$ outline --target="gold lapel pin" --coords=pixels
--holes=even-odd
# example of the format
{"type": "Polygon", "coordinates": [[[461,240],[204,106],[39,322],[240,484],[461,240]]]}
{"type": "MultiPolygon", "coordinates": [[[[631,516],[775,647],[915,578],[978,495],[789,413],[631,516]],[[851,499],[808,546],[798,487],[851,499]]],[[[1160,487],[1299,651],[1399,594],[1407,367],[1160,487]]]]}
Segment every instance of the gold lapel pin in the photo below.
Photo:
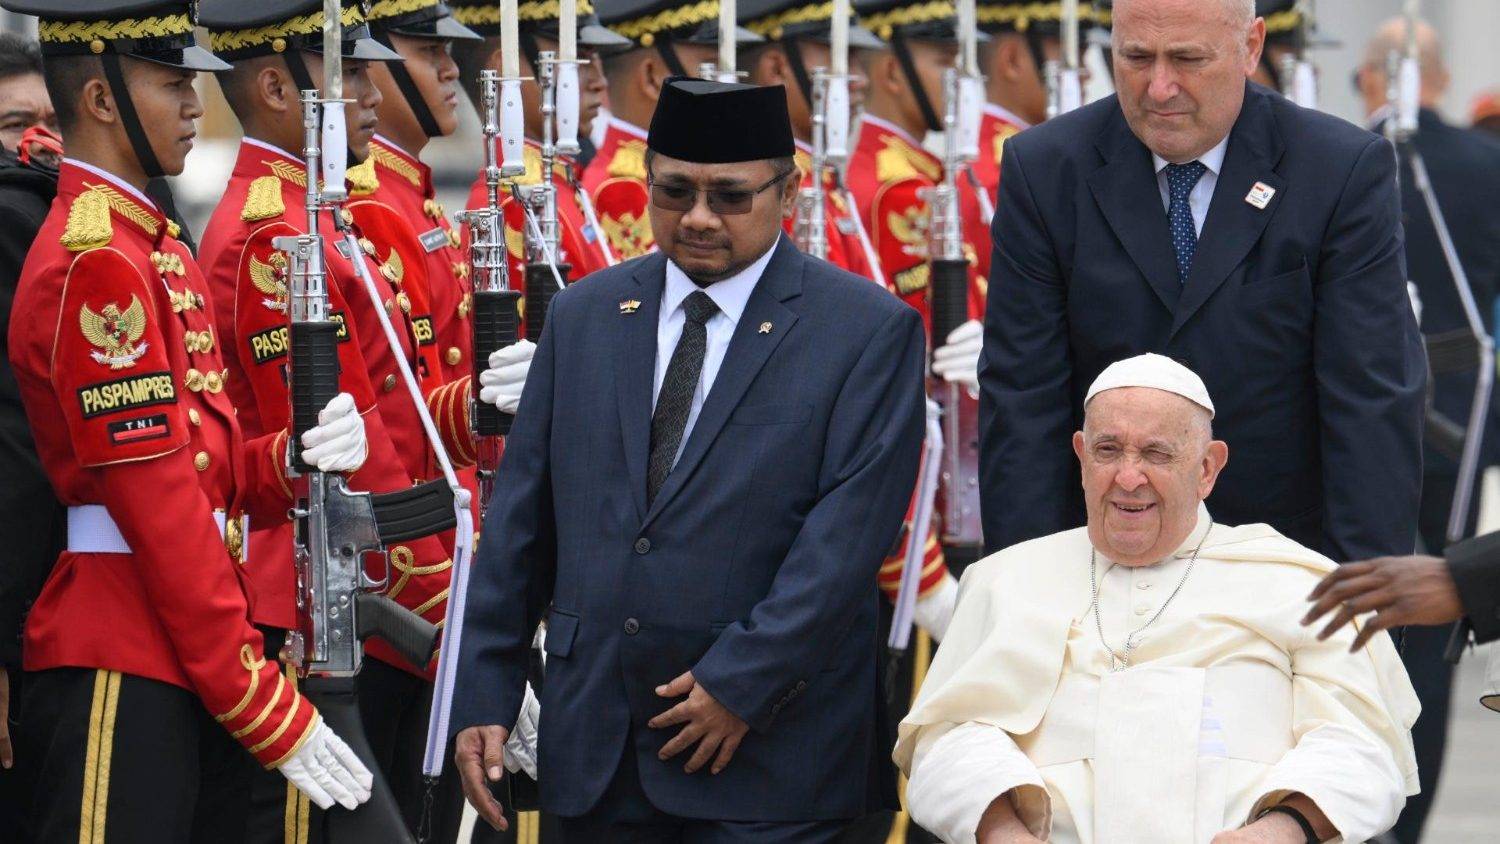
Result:
{"type": "Polygon", "coordinates": [[[772,330],[773,326],[771,322],[767,321],[760,324],[759,329],[759,334],[769,334],[772,330]]]}
{"type": "Polygon", "coordinates": [[[619,303],[619,309],[621,314],[632,314],[636,312],[641,304],[639,300],[630,299],[632,300],[624,300],[619,303]]]}

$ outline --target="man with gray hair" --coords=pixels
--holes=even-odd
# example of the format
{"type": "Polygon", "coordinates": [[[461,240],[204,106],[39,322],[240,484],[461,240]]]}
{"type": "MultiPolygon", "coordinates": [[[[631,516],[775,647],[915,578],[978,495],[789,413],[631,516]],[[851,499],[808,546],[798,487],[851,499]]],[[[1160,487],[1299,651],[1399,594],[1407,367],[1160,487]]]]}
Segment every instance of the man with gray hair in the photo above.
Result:
{"type": "Polygon", "coordinates": [[[1116,0],[1113,15],[1113,64],[1118,93],[1008,140],[1002,166],[981,369],[981,481],[985,544],[991,550],[1082,524],[1085,512],[1066,438],[1080,426],[1085,387],[1112,361],[1150,350],[1193,366],[1219,400],[1218,433],[1242,458],[1224,472],[1211,505],[1229,523],[1260,523],[1340,561],[1411,552],[1418,504],[1425,358],[1406,291],[1395,157],[1384,139],[1330,116],[1303,109],[1247,80],[1259,62],[1266,32],[1250,0],[1116,0]]]}
{"type": "Polygon", "coordinates": [[[1305,596],[1336,564],[1261,523],[1236,527],[1213,519],[1204,503],[1227,463],[1229,448],[1213,436],[1214,403],[1199,376],[1168,358],[1148,353],[1110,365],[1086,391],[1083,429],[1071,435],[1088,515],[1086,526],[1019,544],[972,565],[963,576],[956,612],[913,708],[901,725],[894,758],[910,777],[906,795],[912,818],[947,841],[1143,844],[1363,841],[1388,829],[1418,780],[1409,732],[1420,708],[1389,637],[1376,636],[1350,654],[1356,633],[1348,627],[1321,641],[1299,623],[1306,610],[1305,596]]]}

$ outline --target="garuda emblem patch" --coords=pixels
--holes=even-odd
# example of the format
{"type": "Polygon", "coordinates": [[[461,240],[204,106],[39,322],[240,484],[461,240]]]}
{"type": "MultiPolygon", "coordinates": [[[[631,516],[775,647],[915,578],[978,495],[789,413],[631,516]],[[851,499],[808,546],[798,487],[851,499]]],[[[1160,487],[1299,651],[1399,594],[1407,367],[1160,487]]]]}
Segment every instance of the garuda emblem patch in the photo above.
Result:
{"type": "Polygon", "coordinates": [[[133,294],[130,304],[123,312],[114,301],[109,303],[99,312],[94,312],[86,304],[82,306],[79,317],[81,330],[87,340],[100,350],[89,353],[98,364],[106,365],[112,370],[130,368],[147,350],[148,344],[139,341],[146,327],[146,316],[142,302],[133,294]]]}
{"type": "Polygon", "coordinates": [[[286,313],[288,293],[287,279],[288,261],[282,252],[274,252],[269,255],[268,262],[262,262],[252,255],[249,264],[249,275],[256,289],[268,297],[262,299],[263,306],[270,310],[282,313],[286,313]]]}

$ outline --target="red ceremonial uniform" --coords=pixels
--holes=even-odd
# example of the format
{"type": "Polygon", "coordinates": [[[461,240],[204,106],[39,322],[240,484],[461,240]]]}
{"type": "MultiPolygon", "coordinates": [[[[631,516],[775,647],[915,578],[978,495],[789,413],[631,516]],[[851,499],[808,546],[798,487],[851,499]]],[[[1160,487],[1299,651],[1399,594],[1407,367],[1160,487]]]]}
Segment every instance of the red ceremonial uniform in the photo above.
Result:
{"type": "Polygon", "coordinates": [[[996,197],[1000,178],[1000,169],[1004,144],[1011,137],[1030,127],[1027,123],[1011,112],[993,103],[985,103],[981,115],[979,155],[971,164],[971,168],[992,203],[996,197]]]}
{"type": "MultiPolygon", "coordinates": [[[[420,279],[417,273],[407,274],[402,284],[413,298],[413,313],[418,313],[418,298],[426,304],[414,319],[420,364],[430,377],[423,380],[429,399],[437,395],[440,408],[432,408],[435,417],[451,424],[460,419],[467,425],[467,409],[452,406],[461,399],[467,406],[474,365],[472,357],[473,334],[469,314],[473,302],[469,256],[458,229],[454,227],[437,199],[429,166],[377,134],[370,144],[370,160],[373,164],[377,185],[371,194],[359,197],[348,205],[359,224],[372,241],[380,242],[375,233],[387,230],[368,203],[379,203],[407,222],[415,234],[417,248],[405,250],[420,257],[425,269],[420,279]],[[425,291],[415,290],[425,280],[425,291]]],[[[469,437],[456,431],[443,432],[445,441],[458,444],[449,454],[461,464],[474,461],[469,437]]],[[[470,492],[473,515],[477,521],[479,504],[477,480],[473,466],[456,470],[460,481],[470,492]]]]}
{"type": "Polygon", "coordinates": [[[649,200],[645,160],[647,131],[611,115],[602,144],[582,175],[582,185],[593,201],[600,224],[616,257],[622,260],[645,254],[656,247],[647,210],[649,200]]]}
{"type": "MultiPolygon", "coordinates": [[[[859,235],[853,209],[848,206],[837,187],[831,171],[824,171],[823,182],[828,250],[826,260],[842,268],[868,278],[875,278],[859,235]]],[[[806,188],[812,184],[812,160],[810,146],[796,140],[795,163],[799,170],[801,187],[806,188]]],[[[785,231],[790,235],[796,235],[796,215],[784,222],[785,231]]]]}
{"type": "MultiPolygon", "coordinates": [[[[575,281],[608,265],[600,244],[598,233],[588,224],[572,182],[570,169],[574,165],[566,159],[559,158],[553,165],[552,183],[556,193],[559,233],[559,262],[571,265],[570,280],[575,281]]],[[[525,233],[528,229],[524,210],[502,185],[501,203],[503,211],[512,289],[524,291],[525,233]]],[[[517,180],[522,186],[541,184],[542,157],[539,145],[528,139],[524,148],[525,173],[517,180]]],[[[467,204],[468,209],[482,208],[488,203],[486,178],[482,171],[471,187],[467,204]]]]}
{"type": "Polygon", "coordinates": [[[292,500],[282,467],[286,425],[270,425],[245,443],[226,384],[236,383],[223,358],[207,286],[191,254],[174,236],[174,227],[145,195],[98,169],[66,159],[60,173],[57,198],[29,253],[15,301],[9,351],[40,455],[54,489],[78,528],[29,614],[24,648],[27,671],[79,666],[121,672],[187,688],[263,764],[272,767],[286,760],[312,732],[318,714],[263,654],[262,635],[250,624],[255,589],[240,568],[243,546],[239,515],[248,510],[254,522],[281,520],[292,500]]]}
{"type": "MultiPolygon", "coordinates": [[[[290,153],[252,139],[245,139],[225,193],[207,228],[200,252],[210,280],[227,365],[237,377],[229,382],[243,425],[253,432],[285,425],[287,417],[287,256],[273,246],[273,239],[305,231],[305,164],[290,153]]],[[[365,421],[369,452],[364,465],[347,479],[352,489],[380,492],[398,491],[430,476],[432,459],[414,408],[400,380],[394,355],[372,312],[367,294],[354,272],[351,258],[364,260],[402,341],[400,352],[411,362],[417,344],[411,297],[389,278],[404,280],[406,272],[424,273],[422,261],[384,250],[377,261],[368,259],[375,245],[360,237],[362,255],[348,256],[327,213],[322,222],[330,303],[334,318],[344,323],[339,342],[340,389],[351,394],[365,421]]],[[[438,537],[424,537],[389,549],[392,580],[388,595],[434,623],[443,618],[452,558],[438,537]]],[[[296,627],[291,526],[284,513],[252,534],[251,572],[267,597],[255,620],[282,628],[296,627]]],[[[393,665],[408,667],[387,645],[374,638],[367,643],[368,654],[393,665]]],[[[449,412],[467,414],[467,402],[449,412]]]]}
{"type": "MultiPolygon", "coordinates": [[[[920,312],[930,329],[928,246],[928,190],[943,179],[942,160],[921,147],[919,142],[895,125],[867,113],[848,168],[847,180],[882,266],[889,287],[920,312]]],[[[959,179],[960,214],[963,219],[964,253],[971,263],[970,318],[983,319],[990,247],[988,233],[978,216],[977,198],[965,179],[959,179]]]]}

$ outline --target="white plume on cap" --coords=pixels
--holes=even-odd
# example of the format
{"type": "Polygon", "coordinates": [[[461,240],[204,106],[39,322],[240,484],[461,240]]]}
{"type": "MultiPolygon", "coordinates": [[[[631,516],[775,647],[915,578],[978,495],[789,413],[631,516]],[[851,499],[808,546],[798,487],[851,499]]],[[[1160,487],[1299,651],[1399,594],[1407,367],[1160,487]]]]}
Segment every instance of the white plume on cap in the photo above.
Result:
{"type": "Polygon", "coordinates": [[[1147,353],[1112,363],[1095,380],[1088,391],[1084,402],[1085,406],[1098,394],[1108,390],[1130,387],[1143,387],[1157,389],[1178,395],[1207,410],[1212,418],[1216,411],[1201,377],[1185,366],[1167,357],[1152,353],[1147,353]]]}

